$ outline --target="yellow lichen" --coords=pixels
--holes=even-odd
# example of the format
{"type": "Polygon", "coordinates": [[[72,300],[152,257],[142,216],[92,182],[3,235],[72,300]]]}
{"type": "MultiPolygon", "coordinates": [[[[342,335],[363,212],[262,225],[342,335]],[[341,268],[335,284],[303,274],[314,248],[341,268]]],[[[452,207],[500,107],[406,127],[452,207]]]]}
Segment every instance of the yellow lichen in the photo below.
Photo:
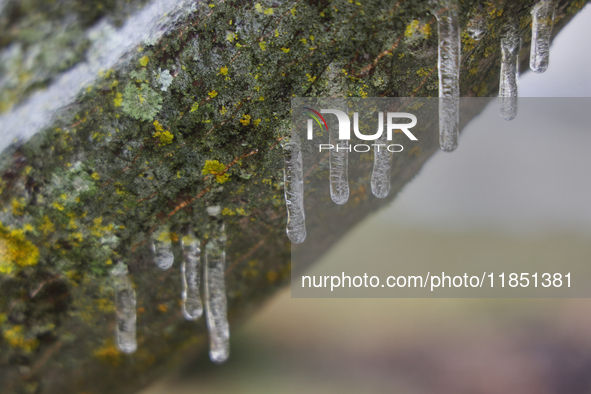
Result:
{"type": "Polygon", "coordinates": [[[139,61],[140,65],[144,67],[146,66],[149,61],[149,60],[148,56],[144,56],[139,59],[139,61]]]}
{"type": "Polygon", "coordinates": [[[26,206],[24,198],[19,198],[21,199],[14,198],[11,203],[12,207],[12,211],[13,215],[18,216],[20,216],[24,214],[24,209],[22,209],[26,206]]]}
{"type": "Polygon", "coordinates": [[[420,68],[417,72],[418,76],[423,77],[428,75],[429,73],[430,72],[424,69],[425,68],[420,68]]]}
{"type": "Polygon", "coordinates": [[[246,114],[244,114],[242,119],[239,120],[240,123],[244,126],[246,126],[250,124],[251,116],[246,114]]]}
{"type": "Polygon", "coordinates": [[[417,39],[424,39],[428,38],[431,34],[431,28],[429,24],[421,24],[419,20],[414,20],[406,27],[404,35],[408,39],[414,40],[417,39]]]}
{"type": "Polygon", "coordinates": [[[229,175],[225,172],[226,166],[216,160],[207,160],[202,170],[202,175],[214,175],[215,179],[218,183],[222,184],[229,181],[229,175]]]}
{"type": "Polygon", "coordinates": [[[22,326],[18,325],[4,331],[3,335],[7,342],[14,348],[18,348],[23,350],[28,353],[29,353],[36,349],[39,345],[39,341],[35,338],[26,338],[24,331],[22,326]]]}
{"type": "Polygon", "coordinates": [[[233,216],[237,214],[230,209],[226,207],[222,211],[222,215],[227,216],[233,216]]]}
{"type": "Polygon", "coordinates": [[[39,250],[34,244],[27,239],[23,230],[11,230],[0,223],[0,273],[8,274],[14,270],[17,266],[20,267],[32,266],[37,264],[39,260],[39,250]]]}
{"type": "Polygon", "coordinates": [[[103,312],[110,313],[115,312],[115,306],[113,302],[110,298],[102,298],[94,300],[94,301],[98,309],[99,310],[103,312]]]}
{"type": "Polygon", "coordinates": [[[55,231],[55,227],[48,216],[46,215],[45,215],[42,223],[39,227],[40,230],[46,235],[55,231]]]}
{"type": "Polygon", "coordinates": [[[406,37],[411,37],[416,30],[417,30],[419,23],[419,21],[417,20],[413,20],[406,28],[404,33],[406,37]]]}
{"type": "Polygon", "coordinates": [[[174,138],[174,135],[167,130],[162,132],[160,131],[154,133],[154,137],[158,138],[160,141],[160,146],[164,146],[171,143],[174,138]]]}
{"type": "Polygon", "coordinates": [[[105,362],[114,366],[118,366],[121,361],[121,353],[113,344],[110,339],[104,346],[94,351],[94,356],[105,362]]]}
{"type": "Polygon", "coordinates": [[[153,124],[157,132],[159,132],[163,131],[163,126],[158,122],[160,121],[156,120],[153,123],[153,124]]]}

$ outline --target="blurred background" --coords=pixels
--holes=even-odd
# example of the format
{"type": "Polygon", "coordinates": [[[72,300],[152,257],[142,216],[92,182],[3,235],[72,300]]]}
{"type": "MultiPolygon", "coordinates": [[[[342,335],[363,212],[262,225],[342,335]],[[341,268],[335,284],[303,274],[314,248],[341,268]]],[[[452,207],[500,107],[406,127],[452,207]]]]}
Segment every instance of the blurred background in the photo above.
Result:
{"type": "MultiPolygon", "coordinates": [[[[591,299],[293,299],[286,287],[242,327],[232,331],[231,359],[221,367],[211,364],[205,355],[186,366],[182,371],[145,390],[141,394],[172,393],[417,393],[591,393],[591,299]]],[[[368,218],[318,264],[318,269],[339,268],[339,261],[350,256],[351,237],[370,240],[383,231],[396,237],[398,259],[412,264],[416,250],[435,260],[448,250],[463,250],[457,257],[469,261],[487,253],[488,258],[530,260],[550,259],[559,268],[561,259],[580,258],[591,262],[591,154],[591,132],[585,124],[578,130],[559,130],[554,114],[539,114],[541,128],[531,127],[518,134],[504,130],[490,130],[484,122],[487,116],[498,116],[494,100],[484,114],[472,121],[464,131],[458,150],[452,154],[438,152],[388,209],[368,218]],[[468,242],[476,247],[466,250],[461,247],[468,242]],[[434,245],[425,251],[423,245],[434,245]]],[[[582,49],[591,33],[591,8],[589,4],[556,38],[551,49],[550,66],[546,74],[525,73],[519,81],[520,97],[591,97],[590,52],[582,49]]]]}

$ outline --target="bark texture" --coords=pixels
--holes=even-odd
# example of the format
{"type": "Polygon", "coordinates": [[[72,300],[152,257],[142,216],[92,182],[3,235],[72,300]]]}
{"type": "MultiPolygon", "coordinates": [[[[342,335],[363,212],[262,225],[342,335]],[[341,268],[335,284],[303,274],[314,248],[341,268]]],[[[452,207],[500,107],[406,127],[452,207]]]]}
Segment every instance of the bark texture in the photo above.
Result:
{"type": "MultiPolygon", "coordinates": [[[[207,333],[203,319],[189,323],[181,315],[179,265],[164,272],[156,268],[146,240],[161,229],[183,232],[190,225],[205,247],[223,219],[228,237],[226,279],[230,323],[233,328],[277,289],[290,281],[290,245],[285,233],[286,216],[283,195],[283,143],[288,138],[290,98],[300,96],[389,97],[437,96],[437,24],[427,1],[330,1],[250,2],[233,1],[183,2],[160,33],[136,45],[84,87],[69,104],[52,114],[34,134],[13,143],[0,155],[0,384],[3,393],[133,393],[190,354],[207,350],[207,333]],[[114,282],[108,270],[119,261],[126,264],[137,292],[138,350],[130,356],[120,353],[114,345],[114,282]],[[205,208],[215,206],[222,208],[219,218],[209,217],[205,208]]],[[[8,117],[65,73],[90,59],[95,35],[85,34],[99,23],[108,23],[101,35],[124,27],[127,16],[151,5],[141,1],[8,1],[0,4],[0,68],[0,128],[8,134],[8,117]]],[[[498,89],[501,34],[513,23],[523,36],[522,65],[528,64],[532,1],[465,1],[459,3],[462,44],[461,95],[493,97],[498,89]],[[471,39],[467,28],[480,22],[487,32],[479,42],[471,39]]],[[[378,201],[363,198],[371,170],[371,163],[360,163],[354,170],[351,209],[359,209],[351,219],[354,223],[389,200],[419,171],[423,163],[438,149],[436,127],[429,125],[432,137],[421,139],[419,150],[394,163],[391,198],[378,201]]],[[[558,0],[554,35],[586,2],[558,0]]],[[[462,116],[463,125],[481,111],[481,107],[466,108],[462,116]]],[[[343,234],[333,228],[333,243],[343,234]]],[[[306,201],[320,198],[311,192],[306,201]]]]}

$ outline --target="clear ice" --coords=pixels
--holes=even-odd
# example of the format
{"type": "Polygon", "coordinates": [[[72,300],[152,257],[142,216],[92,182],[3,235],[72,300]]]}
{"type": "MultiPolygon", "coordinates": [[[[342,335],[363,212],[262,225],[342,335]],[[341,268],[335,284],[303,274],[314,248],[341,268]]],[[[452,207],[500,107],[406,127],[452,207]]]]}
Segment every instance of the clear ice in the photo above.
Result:
{"type": "Polygon", "coordinates": [[[530,69],[536,73],[542,73],[546,71],[549,63],[549,51],[551,35],[554,20],[555,4],[555,0],[540,0],[533,8],[531,12],[532,16],[532,34],[530,58],[530,69]]]}
{"type": "Polygon", "coordinates": [[[227,319],[227,305],[225,285],[224,281],[225,261],[225,251],[226,237],[223,223],[218,225],[213,237],[209,240],[205,247],[205,268],[204,272],[205,292],[206,323],[208,328],[210,340],[210,349],[209,353],[211,361],[215,363],[222,363],[228,359],[229,355],[229,325],[227,319]]]}
{"type": "Polygon", "coordinates": [[[502,53],[500,74],[499,97],[499,105],[500,115],[503,119],[508,120],[514,119],[517,113],[518,89],[518,74],[519,54],[521,47],[521,40],[516,31],[512,30],[501,39],[501,47],[502,53]]]}
{"type": "Polygon", "coordinates": [[[439,112],[440,147],[443,151],[451,152],[457,148],[459,135],[459,101],[460,93],[459,86],[460,58],[461,54],[460,35],[457,0],[440,1],[431,9],[438,21],[438,38],[439,42],[438,50],[439,95],[440,99],[439,112]]]}
{"type": "Polygon", "coordinates": [[[116,299],[115,303],[116,309],[116,328],[115,337],[117,346],[120,351],[129,354],[135,352],[137,348],[136,335],[136,295],[131,282],[127,274],[127,267],[120,262],[113,270],[112,274],[115,278],[115,283],[116,299]]]}
{"type": "Polygon", "coordinates": [[[153,253],[155,263],[160,269],[164,270],[168,270],[172,266],[174,261],[174,257],[172,247],[171,236],[170,232],[166,230],[158,231],[153,235],[151,242],[151,249],[153,253]]]}
{"type": "Polygon", "coordinates": [[[374,163],[371,181],[371,188],[372,192],[376,197],[381,198],[387,197],[390,191],[390,178],[392,153],[385,148],[388,144],[387,137],[385,133],[375,142],[374,149],[374,163]]]}
{"type": "Polygon", "coordinates": [[[287,213],[287,221],[286,232],[288,237],[292,243],[297,244],[304,242],[306,234],[304,199],[303,164],[299,137],[295,134],[289,143],[283,145],[285,158],[284,169],[284,190],[287,213]]]}
{"type": "Polygon", "coordinates": [[[200,241],[191,234],[181,238],[183,255],[183,261],[181,265],[181,274],[183,287],[182,296],[182,313],[186,320],[196,320],[203,314],[203,307],[200,295],[199,287],[200,281],[200,258],[201,256],[200,241]]]}
{"type": "MultiPolygon", "coordinates": [[[[349,199],[348,166],[349,140],[344,140],[338,139],[339,131],[339,123],[333,121],[337,116],[327,117],[329,132],[329,143],[335,147],[329,151],[329,166],[330,188],[330,193],[332,201],[339,205],[345,204],[349,199]]],[[[343,100],[341,107],[347,108],[347,104],[343,100]]],[[[334,105],[338,108],[338,104],[334,105]]]]}

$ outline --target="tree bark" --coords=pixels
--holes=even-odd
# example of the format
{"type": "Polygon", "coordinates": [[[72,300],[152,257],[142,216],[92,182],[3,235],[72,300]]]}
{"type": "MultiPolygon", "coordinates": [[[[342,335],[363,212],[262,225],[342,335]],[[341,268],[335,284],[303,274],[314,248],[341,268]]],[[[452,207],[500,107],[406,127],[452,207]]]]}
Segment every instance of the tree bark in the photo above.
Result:
{"type": "MultiPolygon", "coordinates": [[[[186,322],[179,308],[181,289],[178,260],[167,272],[155,267],[148,239],[161,230],[183,233],[190,225],[204,248],[216,235],[220,219],[225,222],[227,239],[226,283],[229,319],[232,329],[278,289],[290,282],[290,244],[285,234],[286,215],[283,194],[283,148],[289,132],[290,98],[311,96],[378,97],[437,97],[437,24],[427,1],[311,1],[249,3],[243,1],[185,2],[168,15],[162,30],[118,57],[110,69],[101,71],[64,107],[27,126],[29,131],[9,130],[37,96],[69,72],[91,61],[93,44],[85,42],[84,34],[103,17],[115,20],[113,29],[125,29],[125,16],[153,3],[115,1],[94,3],[104,11],[86,8],[86,2],[65,1],[48,10],[38,2],[8,1],[0,12],[0,26],[10,33],[0,39],[3,59],[20,60],[2,63],[4,74],[17,78],[28,54],[41,50],[47,57],[30,62],[33,83],[1,85],[0,129],[23,137],[6,148],[0,157],[1,186],[0,267],[0,386],[5,393],[131,393],[145,386],[188,355],[207,351],[207,330],[204,321],[186,322]],[[137,294],[138,351],[128,356],[114,345],[116,280],[108,273],[119,261],[127,266],[137,294]],[[35,22],[41,13],[52,32],[40,37],[35,22]],[[69,62],[56,64],[54,50],[69,48],[69,62]],[[54,32],[64,19],[69,21],[63,32],[68,38],[60,41],[54,32]],[[206,208],[221,207],[221,215],[212,218],[206,208]],[[26,26],[34,39],[26,40],[26,26]],[[21,55],[13,54],[18,43],[21,55]]],[[[528,65],[532,1],[460,1],[459,11],[462,40],[461,96],[492,97],[497,93],[500,62],[500,37],[510,24],[516,25],[523,40],[522,69],[528,65]],[[466,28],[481,21],[487,34],[478,42],[469,37],[466,28]]],[[[420,153],[394,163],[391,197],[383,200],[364,200],[350,207],[352,224],[391,200],[438,148],[436,129],[430,124],[431,135],[419,141],[420,153]]],[[[557,1],[554,36],[583,5],[585,1],[557,1]]],[[[370,164],[362,163],[352,170],[359,174],[359,188],[368,182],[370,164]]],[[[479,113],[486,102],[463,110],[462,126],[479,113]]],[[[320,255],[309,242],[311,260],[320,255]]],[[[331,242],[338,240],[344,232],[334,231],[331,242]]],[[[320,198],[310,190],[305,201],[320,198]]]]}

